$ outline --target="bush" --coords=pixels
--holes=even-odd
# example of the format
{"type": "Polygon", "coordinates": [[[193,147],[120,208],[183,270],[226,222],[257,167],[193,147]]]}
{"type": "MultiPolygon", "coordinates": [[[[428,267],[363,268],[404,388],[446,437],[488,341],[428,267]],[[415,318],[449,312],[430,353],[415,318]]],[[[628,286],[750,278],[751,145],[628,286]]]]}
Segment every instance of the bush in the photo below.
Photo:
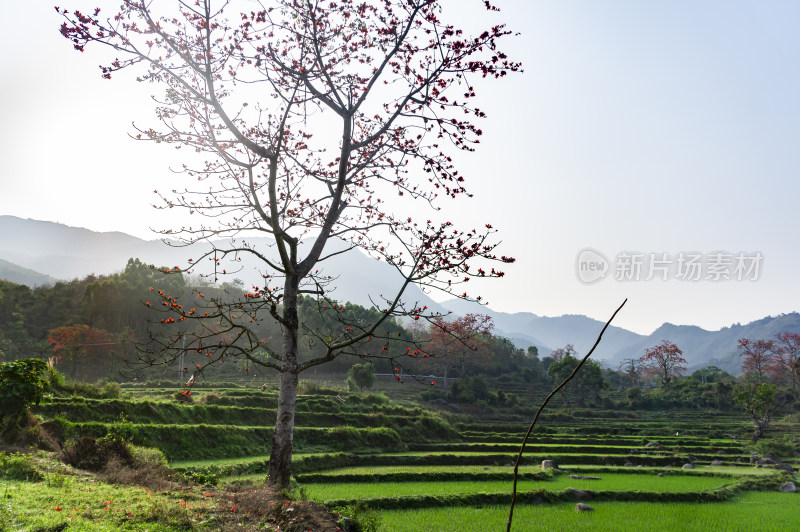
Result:
{"type": "Polygon", "coordinates": [[[761,454],[771,454],[782,459],[790,458],[800,451],[800,437],[787,434],[780,438],[761,438],[754,447],[755,451],[761,454]]]}
{"type": "Polygon", "coordinates": [[[0,451],[0,478],[23,481],[39,481],[44,478],[41,472],[36,469],[31,456],[16,453],[8,454],[0,451]]]}
{"type": "Polygon", "coordinates": [[[34,404],[39,404],[49,386],[49,373],[50,369],[46,363],[40,359],[33,358],[0,364],[0,419],[16,422],[26,411],[28,407],[34,404]]]}
{"type": "Polygon", "coordinates": [[[211,392],[201,397],[199,402],[205,404],[218,404],[222,403],[220,394],[216,392],[211,392]]]}
{"type": "Polygon", "coordinates": [[[118,398],[121,394],[121,386],[115,382],[104,382],[100,381],[98,384],[94,384],[80,381],[75,381],[65,382],[63,376],[59,376],[51,380],[54,389],[59,392],[87,398],[108,399],[118,398]]]}
{"type": "Polygon", "coordinates": [[[178,401],[181,403],[193,404],[194,400],[191,394],[191,390],[188,389],[181,392],[176,391],[172,396],[173,399],[178,401]]]}
{"type": "MultiPolygon", "coordinates": [[[[370,508],[362,501],[359,501],[354,504],[346,507],[340,507],[332,509],[350,520],[350,530],[354,532],[378,532],[381,528],[381,517],[379,512],[370,508]]],[[[344,519],[340,519],[340,525],[343,525],[344,519]]]]}
{"type": "Polygon", "coordinates": [[[376,383],[375,370],[374,365],[370,362],[363,364],[354,364],[348,371],[348,380],[352,380],[361,392],[362,390],[371,388],[376,383]]]}
{"type": "Polygon", "coordinates": [[[112,459],[131,467],[135,462],[132,454],[127,444],[123,441],[112,439],[98,439],[92,436],[84,436],[72,442],[62,449],[60,459],[65,463],[77,468],[92,471],[102,471],[112,459]]]}
{"type": "Polygon", "coordinates": [[[148,467],[155,468],[162,467],[166,468],[168,463],[166,457],[159,449],[132,445],[129,446],[132,456],[137,467],[148,467]]]}

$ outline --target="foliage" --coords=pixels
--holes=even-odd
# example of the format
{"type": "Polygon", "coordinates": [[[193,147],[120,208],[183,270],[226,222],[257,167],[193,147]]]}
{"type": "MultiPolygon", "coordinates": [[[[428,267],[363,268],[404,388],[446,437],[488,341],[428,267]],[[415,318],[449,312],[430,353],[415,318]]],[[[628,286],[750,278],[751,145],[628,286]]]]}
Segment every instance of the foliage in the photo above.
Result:
{"type": "Polygon", "coordinates": [[[670,380],[687,370],[686,361],[682,356],[682,352],[674,343],[664,340],[660,344],[654,347],[646,349],[645,354],[638,360],[646,372],[653,374],[659,377],[665,390],[669,389],[670,380]]]}
{"type": "Polygon", "coordinates": [[[624,374],[628,381],[629,386],[634,387],[638,386],[641,375],[642,369],[639,359],[631,358],[625,358],[619,365],[618,369],[624,374]]]}
{"type": "MultiPolygon", "coordinates": [[[[332,509],[350,520],[350,526],[349,530],[353,532],[378,532],[382,530],[381,525],[381,514],[377,511],[370,508],[360,500],[355,503],[345,507],[337,507],[332,509]]],[[[341,526],[344,520],[340,520],[341,526]]]]}
{"type": "Polygon", "coordinates": [[[577,352],[572,344],[568,344],[564,347],[555,349],[550,355],[550,358],[557,362],[560,361],[566,357],[576,358],[577,352]]]}
{"type": "Polygon", "coordinates": [[[706,383],[716,383],[724,381],[730,381],[734,378],[729,373],[715,366],[711,365],[697,370],[692,373],[691,378],[706,383]]]}
{"type": "Polygon", "coordinates": [[[39,404],[49,386],[49,373],[50,369],[45,362],[40,359],[24,359],[0,364],[0,421],[15,420],[24,414],[29,406],[39,404]]]}
{"type": "Polygon", "coordinates": [[[25,481],[38,481],[44,478],[40,471],[36,468],[31,456],[18,453],[7,454],[4,452],[0,452],[0,479],[7,479],[25,481]]]}
{"type": "Polygon", "coordinates": [[[442,317],[437,317],[432,320],[428,329],[417,331],[417,336],[422,342],[422,349],[413,353],[431,362],[441,377],[445,395],[449,390],[449,371],[456,368],[461,379],[465,378],[470,367],[486,368],[491,358],[491,354],[488,348],[492,339],[493,320],[488,315],[470,314],[449,321],[442,317]]]}
{"type": "Polygon", "coordinates": [[[76,380],[78,373],[79,363],[87,368],[98,364],[102,364],[103,358],[107,358],[112,348],[118,348],[118,344],[105,330],[93,328],[85,324],[77,324],[69,326],[58,327],[49,331],[47,340],[52,346],[58,365],[65,367],[71,379],[76,380]]]}
{"type": "Polygon", "coordinates": [[[800,437],[796,434],[784,434],[784,435],[765,438],[760,438],[753,449],[760,454],[765,455],[770,454],[785,460],[789,460],[797,455],[800,451],[800,437]]]}
{"type": "MultiPolygon", "coordinates": [[[[485,116],[472,102],[478,78],[499,78],[522,69],[497,48],[498,41],[511,33],[500,23],[471,36],[441,20],[440,2],[425,0],[319,4],[279,0],[230,22],[210,0],[178,9],[174,16],[155,13],[156,4],[125,0],[114,18],[57,9],[66,20],[60,30],[78,52],[92,42],[109,46],[116,58],[101,69],[105,79],[120,69],[139,66],[145,71],[137,79],[161,84],[167,96],[158,100],[162,129],[139,129],[139,139],[188,147],[203,154],[204,164],[184,167],[187,174],[205,183],[164,199],[164,208],[179,207],[212,223],[162,232],[187,244],[256,231],[272,236],[276,252],[272,256],[243,242],[204,251],[186,270],[192,274],[211,259],[214,280],[228,272],[221,261],[247,254],[259,261],[265,283],[240,293],[231,289],[229,298],[206,298],[200,307],[178,295],[160,291],[158,306],[165,313],[162,323],[174,333],[167,339],[156,340],[152,350],[159,362],[189,350],[209,357],[197,370],[232,356],[281,373],[281,395],[272,445],[270,482],[287,488],[291,474],[291,450],[298,374],[345,353],[359,354],[364,343],[373,340],[380,324],[394,316],[432,317],[424,308],[404,304],[400,296],[412,282],[470,299],[456,287],[474,277],[502,277],[504,273],[488,266],[492,262],[511,263],[514,258],[496,255],[492,225],[459,231],[449,220],[416,220],[403,202],[400,212],[391,211],[385,196],[397,194],[437,207],[439,200],[468,194],[451,154],[453,150],[473,150],[483,132],[469,120],[485,116]],[[302,293],[313,294],[321,306],[331,305],[330,288],[335,279],[321,267],[327,258],[357,247],[393,266],[402,276],[395,294],[375,300],[381,315],[372,323],[345,322],[332,335],[313,334],[322,347],[322,355],[306,360],[299,359],[299,299],[302,293]],[[282,329],[281,344],[270,346],[259,327],[268,318],[282,329]],[[188,322],[199,321],[189,345],[183,345],[188,322]]],[[[487,1],[486,10],[498,11],[487,1]]]]}
{"type": "Polygon", "coordinates": [[[763,434],[770,422],[776,406],[775,401],[775,396],[776,386],[773,384],[763,383],[759,384],[755,383],[747,383],[739,387],[735,394],[734,401],[741,406],[753,421],[755,428],[753,436],[753,443],[756,443],[763,434]]]}
{"type": "Polygon", "coordinates": [[[364,364],[354,364],[348,372],[348,379],[351,379],[362,393],[365,388],[367,389],[371,388],[376,383],[375,370],[373,363],[366,363],[364,364]]]}
{"type": "Polygon", "coordinates": [[[85,435],[65,445],[60,452],[60,459],[65,463],[77,468],[92,471],[102,471],[111,460],[118,461],[128,466],[135,464],[133,456],[126,442],[109,438],[101,438],[85,435]]]}
{"type": "MultiPolygon", "coordinates": [[[[595,401],[599,399],[599,395],[605,384],[599,364],[589,359],[563,391],[565,405],[569,397],[573,397],[578,406],[583,406],[589,397],[593,397],[595,401]]],[[[563,382],[573,371],[580,361],[569,354],[567,354],[549,365],[547,372],[555,383],[563,382]]]]}
{"type": "Polygon", "coordinates": [[[775,353],[776,351],[775,342],[771,340],[752,340],[745,338],[738,340],[739,355],[742,359],[742,370],[745,375],[759,382],[765,382],[775,363],[775,353]]]}
{"type": "Polygon", "coordinates": [[[772,373],[778,380],[788,384],[795,390],[800,389],[800,334],[794,333],[788,331],[784,331],[775,335],[776,356],[772,369],[772,373]]]}

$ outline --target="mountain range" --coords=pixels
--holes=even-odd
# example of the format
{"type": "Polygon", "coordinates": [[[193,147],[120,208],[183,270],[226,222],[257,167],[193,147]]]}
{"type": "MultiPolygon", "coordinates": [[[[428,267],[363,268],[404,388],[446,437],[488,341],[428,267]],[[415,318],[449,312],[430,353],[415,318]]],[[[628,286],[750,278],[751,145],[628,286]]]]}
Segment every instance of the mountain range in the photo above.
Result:
{"type": "MultiPolygon", "coordinates": [[[[138,258],[144,262],[158,266],[185,266],[189,257],[196,256],[209,244],[196,244],[188,248],[160,240],[145,240],[119,232],[102,233],[55,223],[0,215],[0,278],[32,287],[94,274],[109,274],[123,270],[128,258],[138,258]]],[[[800,332],[800,314],[795,312],[764,318],[743,325],[738,323],[713,332],[694,326],[665,323],[650,335],[642,335],[611,325],[593,356],[613,369],[625,358],[638,358],[644,351],[666,339],[676,343],[682,350],[691,370],[711,363],[733,373],[738,372],[737,340],[745,337],[753,339],[771,338],[780,331],[800,332]]],[[[479,304],[458,299],[436,302],[416,286],[410,286],[403,299],[410,304],[426,305],[433,311],[463,315],[471,312],[489,314],[495,323],[495,332],[510,339],[521,349],[535,344],[543,357],[554,349],[571,343],[579,353],[584,353],[591,347],[604,323],[583,315],[541,316],[528,312],[504,313],[479,304]]],[[[369,257],[357,250],[337,255],[324,263],[324,271],[335,277],[334,298],[367,306],[378,296],[393,296],[402,278],[387,264],[369,257]]],[[[246,286],[263,284],[256,261],[244,254],[227,280],[238,277],[246,286]]],[[[270,255],[270,240],[262,238],[248,238],[250,244],[270,255]]],[[[217,247],[224,246],[225,242],[218,242],[217,247]]]]}

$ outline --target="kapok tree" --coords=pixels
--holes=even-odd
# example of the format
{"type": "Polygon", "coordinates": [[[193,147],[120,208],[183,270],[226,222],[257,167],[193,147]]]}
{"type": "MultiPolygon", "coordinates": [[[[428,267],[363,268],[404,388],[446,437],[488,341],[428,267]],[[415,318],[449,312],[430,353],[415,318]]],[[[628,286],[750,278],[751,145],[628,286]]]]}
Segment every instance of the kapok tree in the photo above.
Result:
{"type": "Polygon", "coordinates": [[[640,357],[639,361],[644,371],[659,378],[665,391],[668,391],[671,380],[687,370],[686,360],[682,356],[682,351],[673,343],[667,340],[663,340],[659,345],[646,349],[645,354],[640,357]]]}
{"type": "Polygon", "coordinates": [[[639,359],[631,358],[626,358],[619,364],[618,368],[627,378],[631,387],[635,387],[638,385],[642,369],[639,359]]]}
{"type": "MultiPolygon", "coordinates": [[[[502,277],[487,261],[512,262],[512,257],[496,256],[492,225],[458,230],[449,219],[418,218],[420,202],[437,210],[439,200],[466,196],[465,180],[454,164],[453,149],[473,151],[483,131],[471,122],[485,114],[473,104],[481,78],[500,78],[521,68],[498,49],[498,41],[510,32],[499,23],[471,36],[442,20],[442,2],[435,0],[300,1],[284,0],[243,4],[238,11],[233,2],[176,2],[171,10],[155,13],[164,3],[124,0],[118,14],[102,19],[99,9],[85,13],[57,9],[66,19],[60,31],[81,52],[92,42],[109,47],[117,58],[100,68],[107,79],[120,69],[141,67],[138,79],[164,87],[157,111],[161,128],[139,128],[137,138],[184,147],[200,154],[202,162],[187,161],[184,171],[201,185],[162,196],[165,208],[181,208],[203,219],[199,224],[167,229],[162,232],[189,244],[213,238],[268,234],[274,241],[274,252],[232,240],[229,246],[203,251],[191,264],[211,262],[215,275],[227,272],[221,261],[248,253],[260,261],[263,281],[239,299],[213,298],[202,308],[185,306],[172,295],[164,294],[162,310],[171,314],[162,323],[175,328],[174,341],[162,347],[166,353],[192,349],[210,365],[227,356],[246,357],[249,363],[273,369],[281,374],[277,418],[270,456],[269,483],[289,485],[298,374],[347,352],[357,352],[359,344],[372,338],[381,322],[399,315],[425,316],[425,309],[402,302],[403,291],[411,283],[448,291],[462,298],[479,298],[458,286],[473,277],[502,277]],[[339,333],[326,337],[324,354],[307,360],[298,360],[298,297],[307,293],[326,306],[336,277],[322,267],[327,258],[357,248],[389,264],[400,273],[396,293],[373,296],[381,317],[371,322],[343,323],[339,333]],[[271,345],[258,336],[256,325],[267,316],[281,324],[281,344],[271,345]],[[188,319],[215,324],[207,335],[201,326],[184,342],[188,319]],[[330,250],[332,238],[346,243],[330,250]],[[221,332],[234,339],[218,342],[221,332]]],[[[498,10],[487,1],[480,3],[490,12],[498,10]]]]}
{"type": "Polygon", "coordinates": [[[770,340],[752,340],[745,338],[738,340],[739,355],[742,360],[742,371],[748,378],[756,381],[762,383],[766,381],[775,364],[776,352],[776,346],[774,341],[770,340]]]}
{"type": "Polygon", "coordinates": [[[560,361],[566,357],[571,357],[575,358],[577,356],[577,352],[572,344],[568,344],[564,347],[555,349],[549,356],[556,362],[560,361]]]}
{"type": "Polygon", "coordinates": [[[462,380],[466,375],[466,369],[469,362],[480,349],[488,347],[494,325],[491,316],[471,313],[449,321],[443,317],[437,317],[431,320],[428,340],[423,346],[423,355],[433,357],[436,368],[441,374],[444,391],[448,392],[449,369],[456,364],[459,368],[459,373],[462,380]]]}
{"type": "Polygon", "coordinates": [[[118,348],[125,337],[121,335],[120,340],[113,338],[106,330],[94,328],[84,324],[73,325],[58,327],[49,331],[47,341],[51,344],[57,364],[65,368],[69,377],[73,379],[77,378],[79,364],[83,363],[87,367],[95,368],[99,366],[104,368],[110,363],[111,351],[118,348]]]}
{"type": "Polygon", "coordinates": [[[775,335],[775,357],[772,371],[779,380],[786,382],[795,390],[800,389],[800,334],[785,331],[775,335]]]}

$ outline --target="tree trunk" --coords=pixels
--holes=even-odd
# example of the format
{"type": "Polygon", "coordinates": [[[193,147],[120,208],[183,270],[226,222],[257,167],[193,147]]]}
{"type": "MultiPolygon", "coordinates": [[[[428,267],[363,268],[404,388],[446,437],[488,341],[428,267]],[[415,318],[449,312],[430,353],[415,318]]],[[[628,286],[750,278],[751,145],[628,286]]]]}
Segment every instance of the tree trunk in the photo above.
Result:
{"type": "Polygon", "coordinates": [[[291,473],[291,464],[293,445],[293,434],[295,422],[295,408],[297,392],[298,377],[297,373],[285,371],[281,375],[277,416],[269,462],[268,482],[282,488],[289,488],[291,473]]]}
{"type": "Polygon", "coordinates": [[[295,409],[297,396],[298,374],[297,367],[299,322],[297,308],[297,300],[298,286],[291,276],[287,276],[284,292],[283,335],[283,366],[281,374],[278,405],[275,428],[269,462],[268,482],[281,488],[289,488],[291,476],[291,462],[293,446],[293,436],[295,421],[295,409]]]}
{"type": "Polygon", "coordinates": [[[760,437],[764,436],[766,427],[769,422],[769,418],[759,418],[756,414],[752,414],[753,419],[754,423],[755,429],[752,439],[752,443],[755,445],[760,437]]]}
{"type": "Polygon", "coordinates": [[[764,429],[756,423],[756,428],[753,435],[752,440],[752,444],[756,444],[758,440],[764,433],[764,429]]]}

